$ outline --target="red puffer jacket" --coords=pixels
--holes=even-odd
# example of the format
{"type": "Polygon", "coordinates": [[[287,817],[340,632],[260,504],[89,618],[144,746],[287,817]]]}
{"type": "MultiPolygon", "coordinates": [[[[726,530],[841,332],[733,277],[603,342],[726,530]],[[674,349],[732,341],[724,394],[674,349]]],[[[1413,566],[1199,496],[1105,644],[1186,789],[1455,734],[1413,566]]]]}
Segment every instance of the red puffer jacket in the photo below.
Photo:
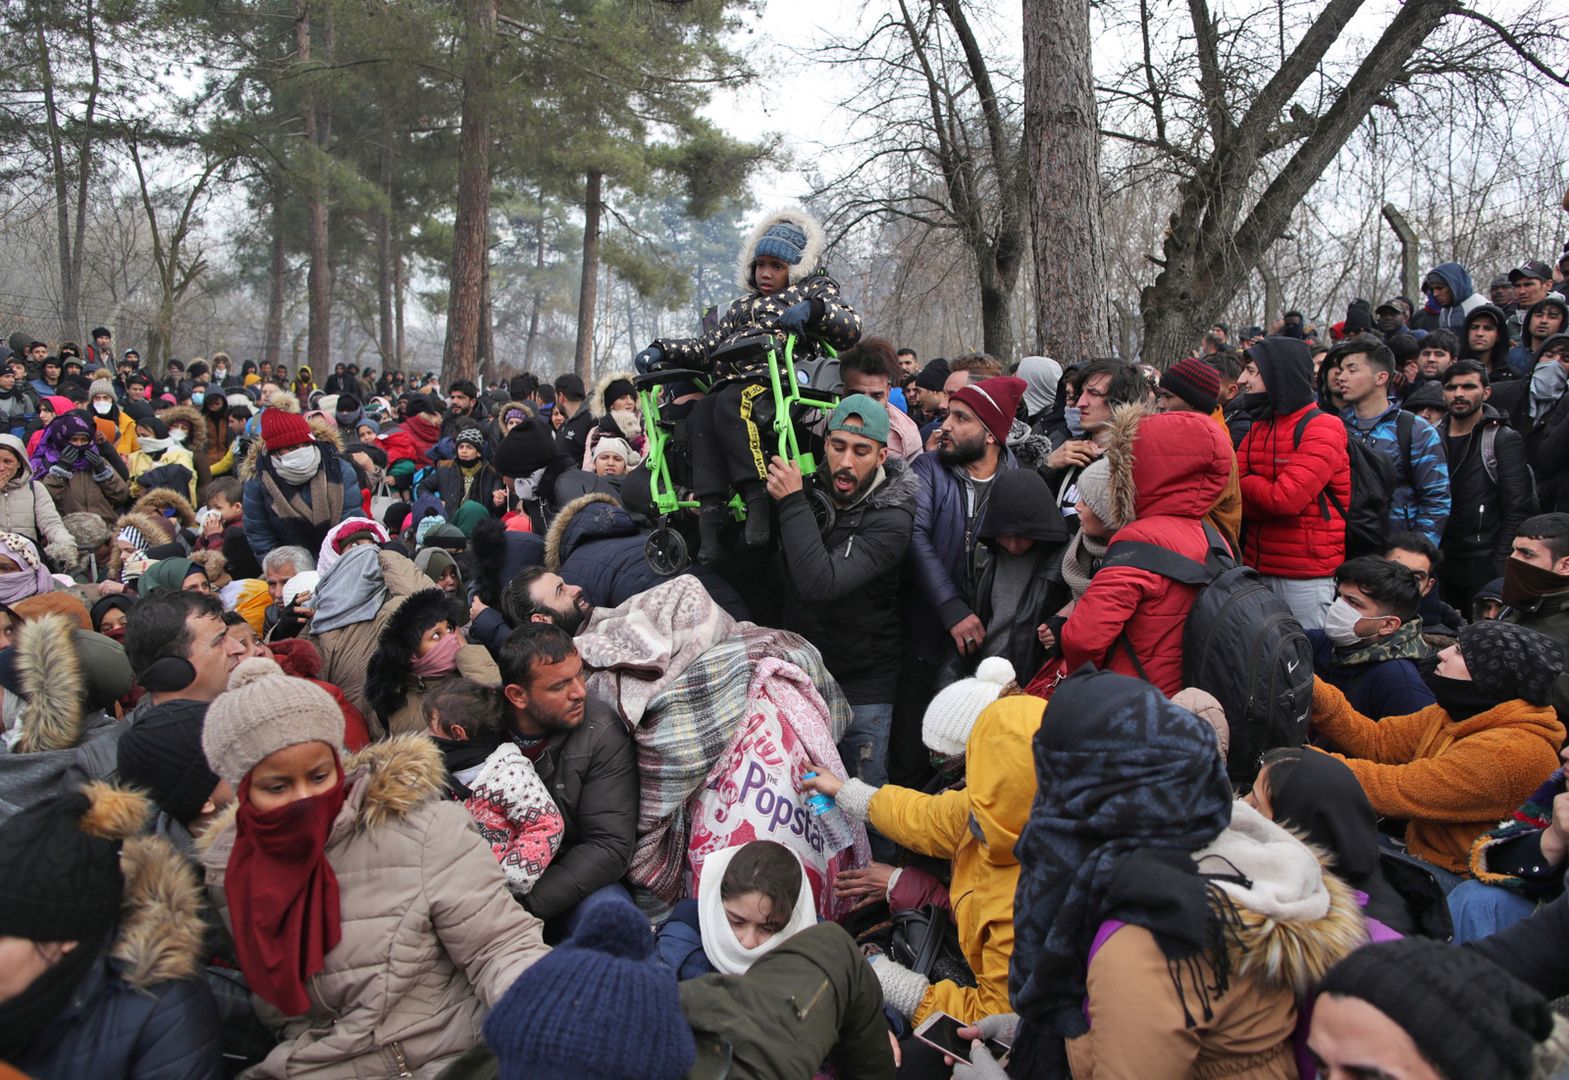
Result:
{"type": "Polygon", "coordinates": [[[1338,418],[1325,414],[1314,416],[1305,425],[1299,445],[1294,446],[1296,426],[1317,405],[1308,405],[1289,414],[1255,422],[1237,452],[1243,507],[1244,561],[1262,574],[1292,579],[1328,578],[1345,561],[1344,518],[1323,494],[1327,486],[1341,507],[1349,507],[1352,494],[1346,428],[1338,418]]]}
{"type": "MultiPolygon", "coordinates": [[[[1230,480],[1232,461],[1228,436],[1205,414],[1187,412],[1147,415],[1134,406],[1117,410],[1106,455],[1110,470],[1108,489],[1117,518],[1131,522],[1112,535],[1111,545],[1130,540],[1155,545],[1196,561],[1203,561],[1209,546],[1202,520],[1223,493],[1230,480]]],[[[1066,671],[1071,672],[1086,662],[1135,677],[1140,674],[1128,652],[1118,641],[1124,633],[1148,680],[1168,696],[1182,689],[1182,632],[1197,589],[1146,570],[1112,565],[1099,569],[1060,634],[1066,671]]]]}

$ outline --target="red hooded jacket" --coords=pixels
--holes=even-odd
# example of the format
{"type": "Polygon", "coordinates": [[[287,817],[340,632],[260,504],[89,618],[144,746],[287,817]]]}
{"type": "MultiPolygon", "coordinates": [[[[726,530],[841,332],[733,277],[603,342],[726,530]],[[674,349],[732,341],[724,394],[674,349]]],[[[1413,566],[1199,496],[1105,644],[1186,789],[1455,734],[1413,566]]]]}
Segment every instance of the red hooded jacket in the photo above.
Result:
{"type": "MultiPolygon", "coordinates": [[[[1203,561],[1210,545],[1202,521],[1229,484],[1232,463],[1228,437],[1206,413],[1182,412],[1149,415],[1134,406],[1117,410],[1106,455],[1110,467],[1109,492],[1117,519],[1130,522],[1113,534],[1110,544],[1131,540],[1158,546],[1195,561],[1203,561]]],[[[1136,677],[1140,673],[1120,640],[1124,634],[1150,682],[1168,696],[1182,689],[1182,630],[1198,590],[1149,571],[1121,565],[1105,565],[1098,571],[1061,631],[1061,644],[1067,673],[1086,663],[1136,677]]]]}
{"type": "Polygon", "coordinates": [[[1345,559],[1345,522],[1326,494],[1326,489],[1342,507],[1350,507],[1351,482],[1346,430],[1339,418],[1326,414],[1312,416],[1303,427],[1300,443],[1295,439],[1298,423],[1318,406],[1312,388],[1311,356],[1302,341],[1273,337],[1254,344],[1248,351],[1264,378],[1272,410],[1270,418],[1255,421],[1236,452],[1242,497],[1244,561],[1262,574],[1291,579],[1311,579],[1331,576],[1345,559]]]}

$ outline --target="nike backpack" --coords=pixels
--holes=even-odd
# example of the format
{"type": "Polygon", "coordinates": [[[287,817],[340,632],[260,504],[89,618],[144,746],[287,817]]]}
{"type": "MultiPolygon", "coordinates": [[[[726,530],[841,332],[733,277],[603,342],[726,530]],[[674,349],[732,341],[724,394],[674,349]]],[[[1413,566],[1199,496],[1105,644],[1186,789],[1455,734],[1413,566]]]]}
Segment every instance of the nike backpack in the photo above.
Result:
{"type": "MultiPolygon", "coordinates": [[[[1154,544],[1132,541],[1112,543],[1102,566],[1132,566],[1199,589],[1183,630],[1183,676],[1185,685],[1201,688],[1217,698],[1225,712],[1231,732],[1227,771],[1238,787],[1252,784],[1264,753],[1277,748],[1302,746],[1307,736],[1313,688],[1312,648],[1301,627],[1283,600],[1270,590],[1253,568],[1236,563],[1221,535],[1205,523],[1211,547],[1203,564],[1154,544]]],[[[1125,634],[1119,640],[1142,677],[1145,671],[1125,634]]]]}

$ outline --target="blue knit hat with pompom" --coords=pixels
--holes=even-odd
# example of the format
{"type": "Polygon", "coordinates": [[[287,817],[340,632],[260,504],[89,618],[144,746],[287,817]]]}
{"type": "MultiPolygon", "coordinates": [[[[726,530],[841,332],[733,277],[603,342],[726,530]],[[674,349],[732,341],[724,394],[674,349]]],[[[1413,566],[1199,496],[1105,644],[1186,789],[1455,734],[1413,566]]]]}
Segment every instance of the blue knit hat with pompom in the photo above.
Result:
{"type": "Polygon", "coordinates": [[[678,1080],[690,1071],[697,1053],[692,1031],[682,1012],[676,974],[650,957],[655,942],[646,917],[628,901],[609,899],[587,904],[573,936],[523,972],[491,1011],[484,1024],[484,1038],[499,1059],[501,1080],[678,1080]]]}

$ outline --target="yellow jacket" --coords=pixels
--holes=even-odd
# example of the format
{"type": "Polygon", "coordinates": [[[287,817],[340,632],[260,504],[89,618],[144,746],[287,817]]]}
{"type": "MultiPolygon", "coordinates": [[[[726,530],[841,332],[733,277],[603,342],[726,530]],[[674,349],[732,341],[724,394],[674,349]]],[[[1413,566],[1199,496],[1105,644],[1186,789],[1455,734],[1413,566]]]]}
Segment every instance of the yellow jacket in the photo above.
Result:
{"type": "Polygon", "coordinates": [[[131,477],[133,497],[138,498],[146,492],[139,482],[139,477],[149,470],[166,465],[181,465],[190,472],[189,490],[180,492],[194,504],[196,500],[197,481],[195,461],[190,451],[178,446],[172,446],[156,461],[138,448],[126,457],[126,465],[131,477]]]}
{"type": "Polygon", "coordinates": [[[930,795],[891,785],[880,787],[869,803],[868,820],[884,836],[918,853],[952,860],[950,896],[961,948],[979,985],[968,989],[948,981],[933,983],[912,1017],[917,1024],[938,1010],[970,1023],[990,1014],[1012,1012],[1008,999],[1008,972],[1014,940],[1013,907],[1019,869],[1013,849],[1028,818],[1037,786],[1031,742],[1042,721],[1045,702],[1034,696],[1003,697],[980,713],[966,745],[966,788],[930,795]]]}

